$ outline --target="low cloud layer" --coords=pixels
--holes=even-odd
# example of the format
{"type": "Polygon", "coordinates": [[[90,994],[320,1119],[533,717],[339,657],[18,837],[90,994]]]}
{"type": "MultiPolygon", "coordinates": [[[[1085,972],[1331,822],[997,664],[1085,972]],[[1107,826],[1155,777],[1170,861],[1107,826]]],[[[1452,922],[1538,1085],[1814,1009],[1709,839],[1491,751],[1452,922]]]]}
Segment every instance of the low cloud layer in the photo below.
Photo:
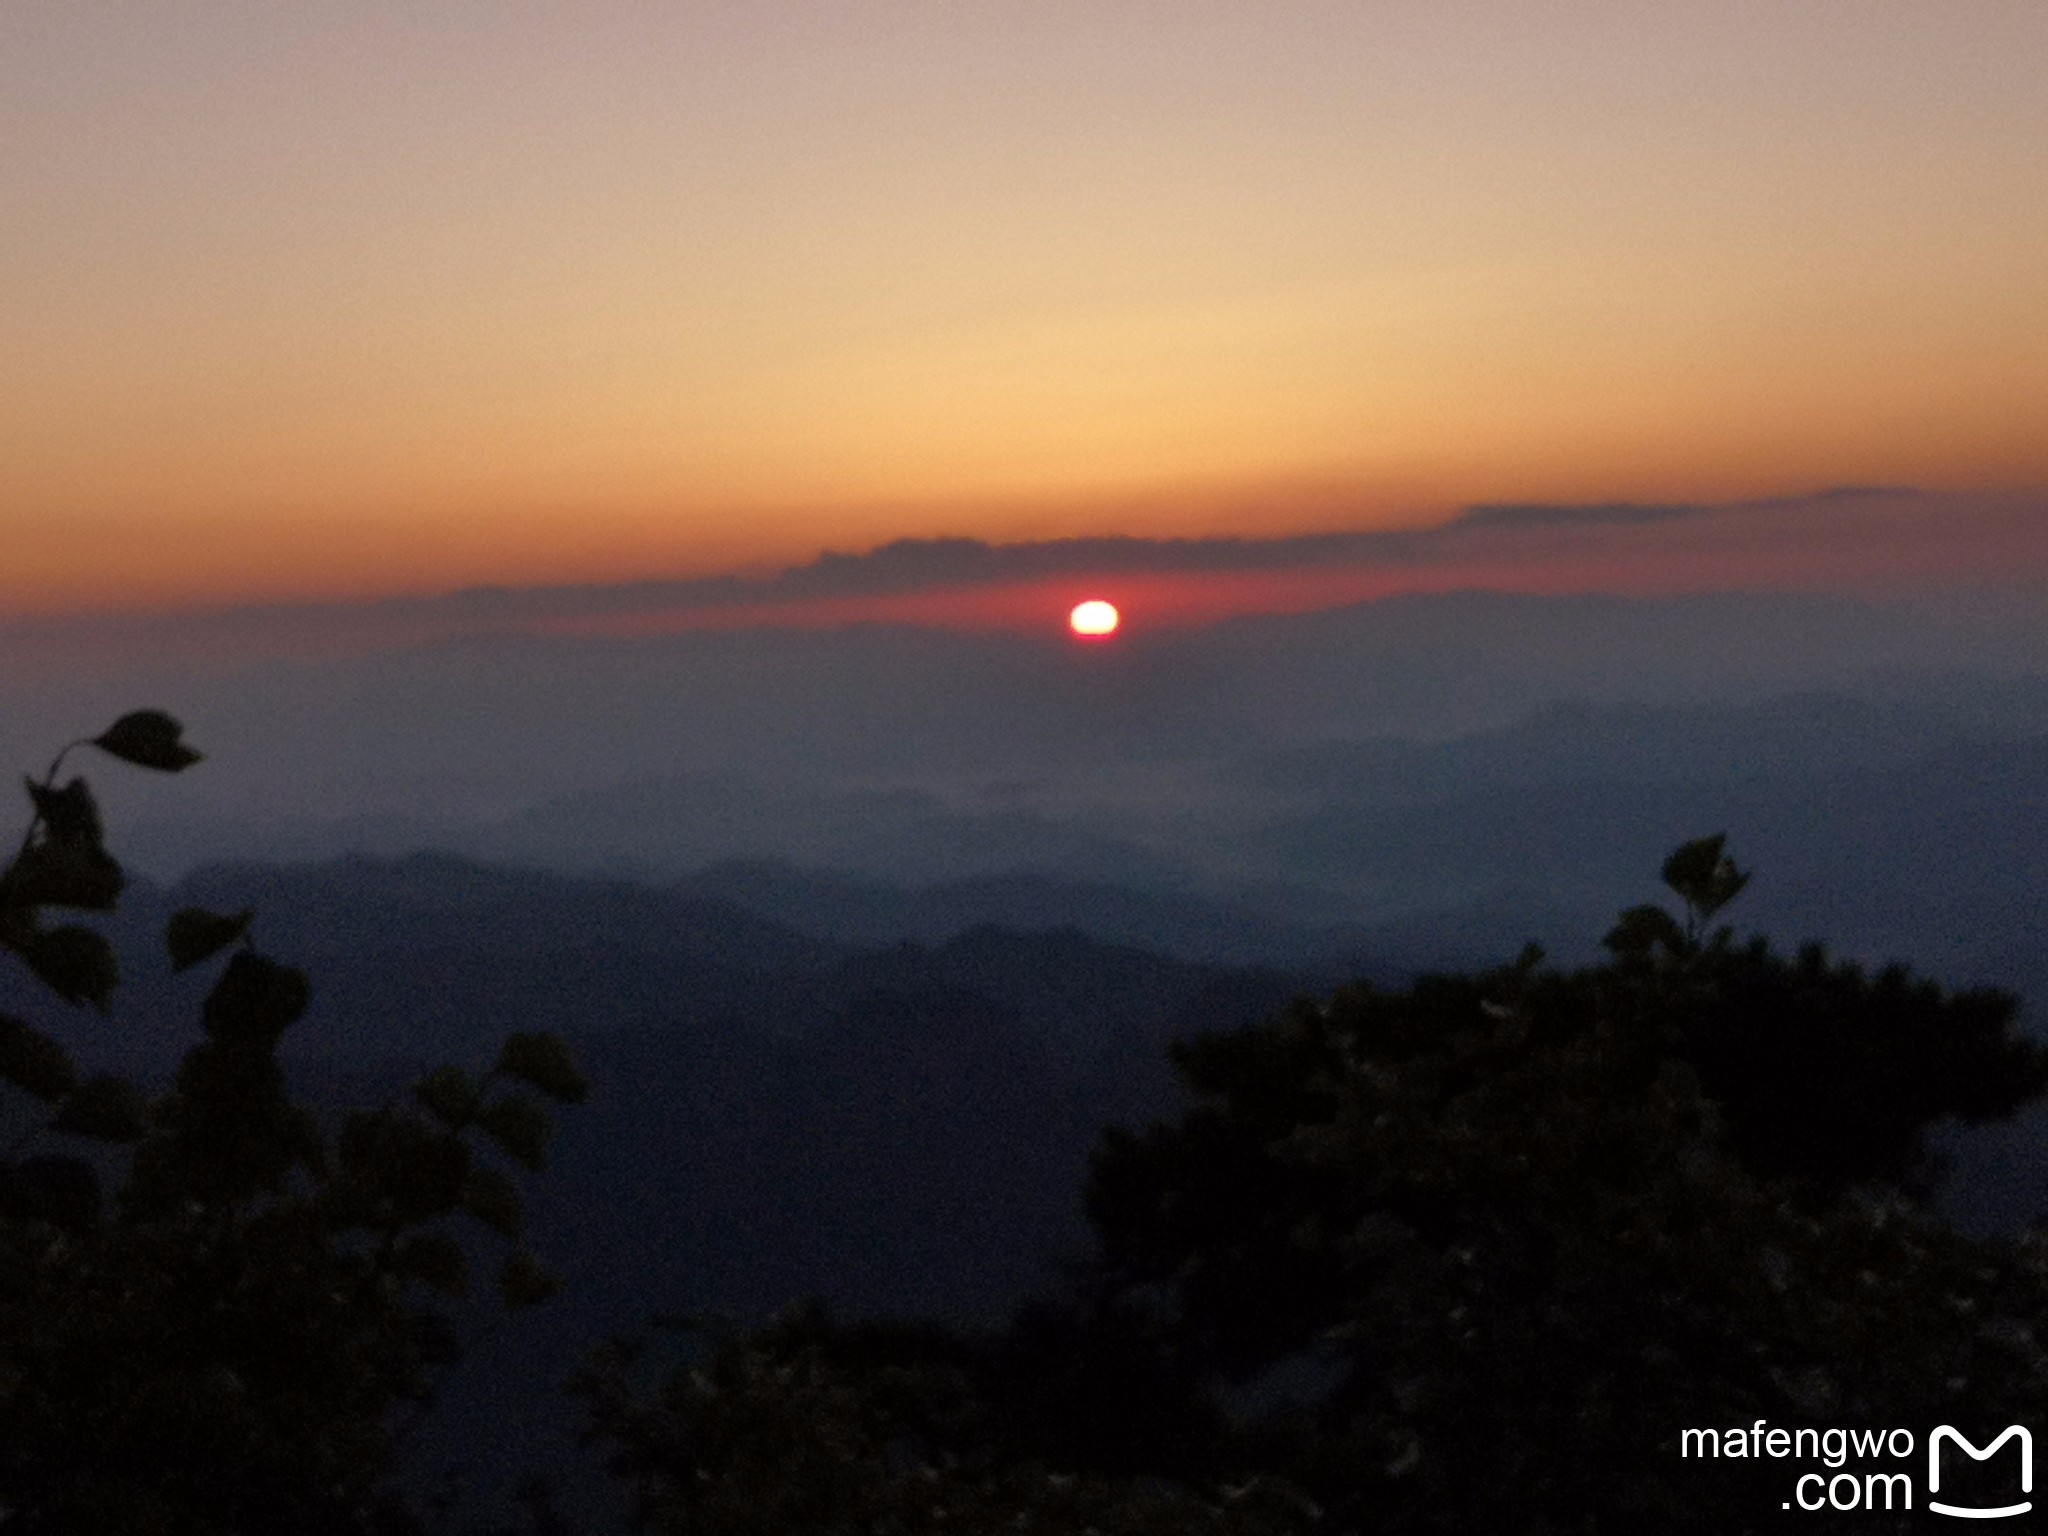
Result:
{"type": "Polygon", "coordinates": [[[453,636],[493,632],[632,633],[686,628],[825,627],[870,621],[975,629],[1044,629],[1079,595],[1107,595],[1152,627],[1187,627],[1247,613],[1305,611],[1406,593],[1469,589],[1561,594],[1772,590],[1873,594],[1973,587],[2048,591],[2048,495],[1964,495],[1879,487],[1843,487],[1805,495],[1722,503],[1481,504],[1435,526],[1261,538],[1094,537],[1000,544],[969,538],[902,539],[861,553],[831,552],[774,573],[582,586],[490,587],[364,603],[246,608],[195,616],[41,622],[14,626],[7,647],[25,662],[39,654],[152,656],[161,650],[234,656],[316,653],[431,642],[453,636]]]}
{"type": "MultiPolygon", "coordinates": [[[[1257,538],[1090,537],[1003,544],[972,538],[903,539],[860,553],[829,552],[774,574],[589,586],[473,589],[379,605],[391,616],[469,620],[543,620],[627,613],[781,607],[830,600],[1034,585],[1068,578],[1201,577],[1354,571],[1389,575],[1463,569],[1487,572],[1475,585],[1516,586],[1516,568],[1535,576],[1556,559],[1655,560],[1711,555],[1733,543],[1756,552],[1762,585],[1779,585],[1766,567],[1774,550],[1808,568],[1816,541],[1843,534],[1868,556],[1868,535],[1879,534],[1879,551],[1899,554],[1919,539],[1971,531],[1943,525],[1984,509],[1978,502],[1887,487],[1839,487],[1809,495],[1720,503],[1480,504],[1436,526],[1257,538]]],[[[1716,586],[1661,567],[1651,579],[1657,585],[1716,586]]],[[[2029,505],[2048,519],[2048,500],[2029,505]]],[[[1984,575],[2011,568],[1994,560],[1984,575]]],[[[1914,566],[1902,558],[1900,576],[1914,566]]]]}

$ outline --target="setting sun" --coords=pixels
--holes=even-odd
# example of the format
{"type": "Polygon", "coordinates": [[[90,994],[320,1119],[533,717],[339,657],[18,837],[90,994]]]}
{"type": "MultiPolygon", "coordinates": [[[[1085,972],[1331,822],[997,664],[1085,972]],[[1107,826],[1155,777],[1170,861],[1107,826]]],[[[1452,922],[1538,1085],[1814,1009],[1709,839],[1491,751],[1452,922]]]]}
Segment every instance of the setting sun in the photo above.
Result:
{"type": "Polygon", "coordinates": [[[1115,633],[1120,626],[1120,615],[1116,607],[1107,601],[1097,599],[1082,602],[1073,608],[1069,617],[1069,626],[1074,635],[1084,638],[1105,638],[1115,633]]]}

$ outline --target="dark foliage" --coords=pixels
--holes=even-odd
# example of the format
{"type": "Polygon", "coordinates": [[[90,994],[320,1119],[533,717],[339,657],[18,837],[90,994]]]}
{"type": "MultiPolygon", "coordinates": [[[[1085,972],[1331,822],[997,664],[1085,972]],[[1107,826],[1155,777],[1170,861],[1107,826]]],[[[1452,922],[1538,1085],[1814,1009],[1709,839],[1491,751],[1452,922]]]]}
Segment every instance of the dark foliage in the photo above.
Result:
{"type": "MultiPolygon", "coordinates": [[[[1946,991],[1895,968],[1872,975],[1809,948],[1788,959],[1708,925],[1746,882],[1715,837],[1682,847],[1664,869],[1683,911],[1636,908],[1610,934],[1608,964],[1560,974],[1532,950],[1501,970],[1301,1001],[1259,1027],[1193,1039],[1174,1053],[1196,1102],[1176,1120],[1103,1138],[1087,1196],[1100,1247],[1068,1301],[1033,1307],[1002,1337],[974,1340],[827,1328],[817,1317],[791,1319],[649,1380],[617,1351],[586,1382],[595,1430],[655,1531],[1066,1529],[1052,1490],[1099,1490],[1086,1521],[1215,1530],[1737,1532],[1773,1523],[1796,1475],[1779,1462],[1681,1460],[1680,1431],[1737,1424],[1891,1426],[2036,1422],[2048,1398],[2048,1359],[2032,1332],[2048,1303],[2048,1255],[2039,1241],[1971,1241],[1933,1219],[1921,1202],[1928,1130],[1941,1119],[2000,1116],[2041,1093],[2048,1059],[2017,1034],[2012,998],[1946,991]]],[[[1860,1529],[1898,1528],[1865,1512],[1860,1529]]]]}
{"type": "MultiPolygon", "coordinates": [[[[229,948],[200,1004],[202,1031],[162,1092],[115,1074],[80,1075],[61,1043],[23,1019],[0,1018],[0,1073],[16,1135],[0,1165],[0,1504],[9,1532],[396,1532],[412,1522],[384,1485],[395,1406],[423,1403],[459,1351],[457,1314],[479,1235],[503,1247],[518,1234],[519,1193],[492,1157],[538,1164],[548,1119],[521,1087],[571,1102],[583,1087],[561,1046],[541,1034],[513,1035],[496,1069],[475,1083],[446,1067],[421,1086],[430,1115],[402,1104],[352,1113],[330,1128],[290,1098],[275,1046],[308,1005],[308,978],[253,947],[250,915],[184,909],[171,916],[165,942],[176,970],[204,966],[229,948]],[[453,1072],[469,1090],[459,1102],[429,1091],[453,1072]]],[[[0,941],[62,1000],[106,1008],[117,979],[112,947],[90,927],[46,924],[46,909],[108,910],[122,886],[86,782],[57,783],[63,753],[42,781],[29,781],[33,815],[19,852],[0,875],[0,941]]],[[[144,768],[174,773],[201,760],[167,714],[129,714],[87,745],[144,768]]],[[[516,1246],[500,1261],[502,1302],[517,1307],[544,1298],[553,1282],[516,1246]]]]}
{"type": "Polygon", "coordinates": [[[931,1330],[882,1327],[835,1328],[814,1309],[796,1308],[753,1335],[695,1326],[695,1360],[670,1370],[650,1395],[638,1382],[643,1344],[618,1344],[602,1352],[579,1386],[590,1407],[592,1436],[608,1445],[610,1468],[631,1485],[636,1529],[701,1536],[792,1536],[796,1533],[963,1534],[1021,1530],[1056,1536],[1276,1536],[1303,1528],[1315,1512],[1298,1490],[1257,1478],[1238,1487],[1199,1489],[1157,1476],[1068,1471],[1039,1457],[1010,1418],[985,1352],[931,1330]]]}

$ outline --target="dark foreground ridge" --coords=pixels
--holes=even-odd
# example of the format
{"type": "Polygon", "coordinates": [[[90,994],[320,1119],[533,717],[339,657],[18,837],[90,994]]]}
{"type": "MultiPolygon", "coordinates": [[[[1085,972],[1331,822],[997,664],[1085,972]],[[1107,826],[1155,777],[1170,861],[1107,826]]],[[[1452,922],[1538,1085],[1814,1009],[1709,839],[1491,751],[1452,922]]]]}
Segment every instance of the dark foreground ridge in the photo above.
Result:
{"type": "MultiPolygon", "coordinates": [[[[1555,968],[1534,948],[1499,968],[1311,989],[1279,970],[1204,965],[1066,932],[971,928],[935,942],[874,945],[807,933],[699,892],[516,874],[443,858],[211,872],[170,893],[124,891],[88,788],[60,762],[31,786],[31,827],[1,881],[0,1075],[11,1125],[0,1195],[0,1506],[18,1531],[966,1531],[1737,1531],[1769,1525],[1813,1467],[1728,1451],[1727,1425],[1991,1433],[2041,1419],[2048,1265],[2034,1236],[1970,1238],[1939,1217],[1936,1129],[2009,1117],[2048,1085],[2048,1054],[2019,1035],[2015,999],[1738,937],[1724,917],[1748,881],[1717,836],[1684,845],[1662,868],[1667,900],[1623,911],[1591,964],[1555,968]],[[542,1106],[585,1098],[555,1136],[542,1106]]],[[[175,772],[196,759],[168,717],[142,712],[93,743],[139,767],[175,772]]],[[[1856,1509],[1861,1530],[1910,1517],[1856,1509]]]]}

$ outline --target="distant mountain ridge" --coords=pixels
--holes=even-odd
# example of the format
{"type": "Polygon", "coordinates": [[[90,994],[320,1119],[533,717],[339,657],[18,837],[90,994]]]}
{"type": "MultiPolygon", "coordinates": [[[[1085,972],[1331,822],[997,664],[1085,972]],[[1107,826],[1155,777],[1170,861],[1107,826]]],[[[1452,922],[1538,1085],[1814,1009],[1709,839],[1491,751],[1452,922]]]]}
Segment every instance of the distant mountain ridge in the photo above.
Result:
{"type": "Polygon", "coordinates": [[[1301,984],[1278,970],[1202,964],[1092,937],[1071,926],[1033,933],[980,924],[935,940],[861,944],[815,935],[690,890],[491,866],[429,852],[389,861],[354,857],[311,866],[215,865],[166,890],[139,886],[113,926],[128,976],[113,1019],[53,1009],[10,967],[0,967],[0,1002],[56,1029],[88,1068],[117,1061],[163,1080],[175,1055],[197,1039],[205,976],[171,977],[156,938],[171,907],[255,908],[255,936],[267,952],[309,971],[314,1001],[281,1053],[314,1104],[373,1105],[443,1059],[482,1069],[508,1030],[547,1029],[565,1036],[593,1086],[590,1102],[561,1114],[548,1169],[528,1201],[535,1245],[569,1285],[534,1328],[461,1372],[411,1454],[507,1465],[573,1465],[570,1414],[560,1400],[500,1401],[512,1384],[561,1379],[606,1335],[668,1309],[758,1318],[794,1298],[814,1294],[853,1314],[918,1312],[993,1322],[1086,1241],[1079,1201],[1088,1155],[1104,1123],[1143,1123],[1178,1103],[1164,1043],[1179,1034],[1246,1023],[1278,1008],[1301,984]]]}
{"type": "MultiPolygon", "coordinates": [[[[922,1313],[987,1322],[1049,1280],[1086,1239],[1077,1193],[1101,1126],[1145,1123],[1180,1104],[1163,1047],[1174,1036],[1247,1022],[1354,973],[1340,957],[1408,946],[1478,963],[1504,959],[1529,928],[1568,920],[1536,891],[1502,891],[1452,912],[1344,929],[1257,919],[1257,910],[1170,895],[1148,914],[1146,893],[1024,875],[919,890],[783,868],[720,866],[663,886],[484,865],[452,854],[421,853],[395,860],[348,858],[312,866],[216,865],[164,891],[142,886],[117,927],[133,986],[113,1021],[72,1015],[62,1028],[88,1064],[140,1048],[160,1065],[195,1036],[202,977],[173,980],[150,946],[171,905],[253,906],[263,946],[311,972],[315,1003],[287,1043],[290,1067],[317,1103],[373,1103],[428,1061],[473,1061],[510,1028],[547,1028],[565,1034],[593,1084],[591,1102],[567,1112],[530,1204],[536,1244],[569,1286],[535,1327],[458,1375],[413,1451],[416,1463],[574,1467],[572,1414],[560,1401],[505,1398],[512,1382],[560,1378],[603,1336],[666,1309],[758,1319],[795,1296],[821,1295],[845,1315],[922,1313]],[[1085,931],[1096,918],[1198,942],[1247,915],[1242,947],[1306,944],[1319,970],[1207,963],[1085,931]]],[[[1957,1146],[1958,1204],[1974,1221],[2010,1222],[2039,1180],[2041,1126],[2030,1121],[1957,1146]]],[[[2022,747],[1982,756],[1979,789],[1995,805],[2038,769],[2037,753],[2022,747]]]]}
{"type": "MultiPolygon", "coordinates": [[[[53,1023],[86,1063],[163,1070],[196,1033],[203,977],[172,978],[157,938],[172,906],[254,907],[258,942],[311,973],[314,1005],[286,1042],[290,1068],[323,1104],[372,1102],[425,1062],[474,1059],[512,1028],[567,1035],[593,1082],[592,1102],[567,1115],[532,1206],[537,1247],[571,1282],[520,1361],[467,1373],[453,1388],[453,1434],[503,1382],[559,1376],[598,1335],[667,1308],[751,1316],[810,1292],[851,1313],[916,1311],[987,1320],[1052,1273],[1085,1233],[1076,1197],[1098,1128],[1154,1118],[1180,1102],[1163,1047],[1175,1034],[1242,1023],[1342,980],[1491,965],[1535,938],[1565,964],[1590,955],[1619,908],[1657,896],[1656,866],[1680,839],[1719,830],[1755,879],[1729,918],[1786,946],[1810,937],[1951,981],[1995,983],[2048,999],[2048,694],[2029,629],[1870,604],[1736,595],[1665,602],[1459,594],[1155,638],[1083,661],[1052,644],[888,630],[557,644],[530,638],[238,673],[159,701],[182,714],[209,761],[168,787],[104,775],[111,846],[192,873],[161,888],[140,881],[114,923],[126,980],[112,1020],[52,1012],[3,966],[0,1005],[53,1023]]],[[[1983,1223],[2037,1208],[2044,1126],[2031,1120],[1957,1145],[1956,1202],[1983,1223]]],[[[45,734],[33,714],[0,713],[11,750],[71,739],[78,711],[138,702],[110,679],[45,734]]]]}
{"type": "Polygon", "coordinates": [[[1934,972],[2048,991],[2048,959],[2033,940],[2048,848],[2048,683],[1957,678],[1935,698],[1806,691],[1745,700],[1539,704],[1508,725],[1437,739],[1326,734],[1313,740],[1247,738],[1219,756],[1058,768],[1018,763],[1005,778],[874,784],[709,778],[645,779],[552,800],[504,819],[460,823],[351,821],[305,831],[303,851],[317,858],[350,846],[388,857],[435,845],[482,863],[560,869],[723,902],[836,943],[936,942],[980,923],[1035,930],[1071,923],[1101,937],[1190,958],[1305,968],[1370,965],[1390,971],[1468,962],[1535,937],[1562,953],[1587,953],[1613,911],[1644,894],[1661,853],[1682,837],[1720,830],[1759,876],[1735,917],[1775,933],[1819,937],[1868,956],[1913,955],[1934,972]]]}
{"type": "Polygon", "coordinates": [[[1159,885],[1159,860],[1186,868],[1173,839],[1125,835],[1112,820],[1077,821],[1062,796],[1096,797],[1111,778],[1369,737],[1437,741],[1507,728],[1552,704],[1665,708],[1737,706],[1816,691],[1925,709],[1954,727],[2010,735],[2048,730],[2048,618],[2039,603],[1975,593],[1897,601],[1743,592],[1636,598],[1465,591],[1394,598],[1323,612],[1235,620],[1206,630],[1131,633],[1082,657],[1060,638],[865,626],[833,631],[744,630],[606,640],[509,634],[346,658],[158,666],[142,674],[0,684],[0,748],[28,766],[90,716],[147,698],[176,712],[211,753],[205,772],[178,786],[108,786],[138,865],[171,876],[210,858],[302,859],[443,845],[494,860],[633,866],[641,876],[671,875],[725,858],[774,858],[926,883],[1035,864],[1106,881],[1159,885]],[[680,814],[660,820],[660,796],[606,830],[602,800],[668,784],[680,814]],[[952,827],[913,870],[904,853],[928,827],[952,827]],[[1060,791],[1050,805],[1030,797],[1032,785],[1060,791]]]}

